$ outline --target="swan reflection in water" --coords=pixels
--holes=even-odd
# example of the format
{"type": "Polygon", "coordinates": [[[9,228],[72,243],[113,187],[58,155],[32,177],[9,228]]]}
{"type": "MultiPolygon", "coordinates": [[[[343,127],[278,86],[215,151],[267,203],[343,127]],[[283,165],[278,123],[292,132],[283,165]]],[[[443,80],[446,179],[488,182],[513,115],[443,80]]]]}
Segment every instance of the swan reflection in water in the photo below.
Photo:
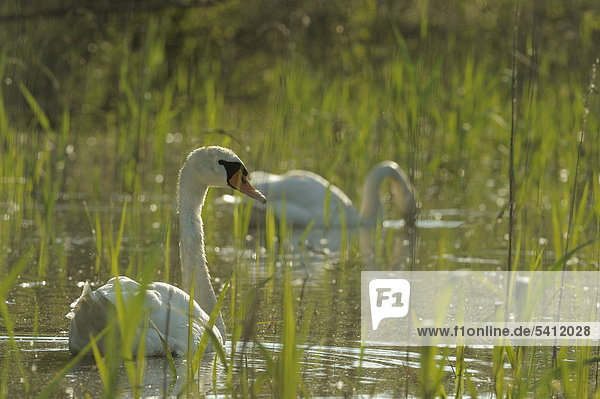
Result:
{"type": "MultiPolygon", "coordinates": [[[[142,397],[176,397],[187,392],[193,397],[203,397],[213,392],[213,368],[215,352],[206,353],[201,361],[200,368],[193,378],[194,384],[189,384],[187,361],[186,357],[177,357],[173,359],[177,374],[175,378],[171,375],[169,360],[165,357],[146,357],[144,363],[143,384],[139,387],[142,393],[142,397]]],[[[96,367],[96,363],[93,357],[83,357],[69,372],[61,384],[62,390],[75,398],[83,397],[87,394],[91,397],[101,397],[106,390],[106,386],[102,381],[96,367]]],[[[120,398],[132,398],[136,396],[131,388],[124,365],[121,364],[115,374],[116,380],[114,384],[120,398]]]]}

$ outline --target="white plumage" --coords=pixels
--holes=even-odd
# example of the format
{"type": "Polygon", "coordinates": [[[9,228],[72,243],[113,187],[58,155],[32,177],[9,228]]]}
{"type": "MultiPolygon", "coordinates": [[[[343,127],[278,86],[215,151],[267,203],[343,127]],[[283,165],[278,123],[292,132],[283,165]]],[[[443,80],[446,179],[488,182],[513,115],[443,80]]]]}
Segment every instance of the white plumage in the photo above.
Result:
{"type": "MultiPolygon", "coordinates": [[[[179,288],[169,284],[158,282],[149,284],[143,293],[140,284],[124,276],[111,278],[105,285],[92,292],[87,282],[84,286],[82,295],[79,299],[73,312],[72,322],[69,335],[69,348],[72,353],[77,353],[89,343],[89,332],[97,336],[106,325],[108,315],[116,304],[115,280],[118,279],[126,305],[135,295],[144,294],[143,309],[149,312],[148,316],[152,322],[147,328],[144,348],[146,356],[164,356],[165,352],[161,337],[167,341],[170,352],[180,356],[187,353],[188,344],[189,306],[189,295],[179,288]]],[[[197,348],[205,328],[209,320],[209,315],[194,301],[194,311],[192,327],[192,347],[197,348]]],[[[213,326],[213,332],[222,345],[224,340],[224,332],[213,326]]],[[[138,325],[137,337],[142,333],[142,325],[138,325]]],[[[137,339],[131,353],[137,353],[137,339]]],[[[208,350],[212,350],[212,344],[209,340],[208,350]]]]}
{"type": "MultiPolygon", "coordinates": [[[[178,204],[180,228],[180,257],[182,273],[182,286],[189,291],[194,281],[194,294],[191,350],[196,350],[217,300],[211,283],[205,257],[201,213],[208,187],[231,187],[265,204],[266,198],[247,181],[247,171],[240,159],[232,151],[220,147],[201,147],[189,154],[180,171],[178,187],[178,204]]],[[[144,295],[141,311],[151,319],[145,332],[145,355],[150,356],[162,356],[166,354],[160,336],[166,341],[170,352],[180,356],[188,352],[189,305],[190,297],[186,291],[172,285],[160,282],[151,283],[144,289],[136,282],[125,276],[119,276],[111,279],[103,286],[92,292],[88,284],[84,285],[82,293],[69,316],[71,320],[69,335],[69,350],[75,354],[82,350],[90,341],[90,334],[97,335],[105,328],[117,303],[116,284],[118,280],[124,303],[129,304],[139,294],[144,295]]],[[[212,331],[222,345],[226,341],[224,321],[219,313],[212,331]]],[[[144,323],[140,321],[132,351],[136,353],[144,323]]]]}
{"type": "MultiPolygon", "coordinates": [[[[379,191],[383,180],[389,177],[396,192],[396,206],[407,225],[414,224],[417,209],[414,189],[404,171],[394,161],[385,161],[376,165],[369,173],[364,184],[360,212],[355,206],[351,200],[341,189],[334,185],[321,176],[307,170],[293,170],[281,175],[258,171],[250,174],[250,179],[257,189],[269,196],[269,205],[273,210],[276,217],[281,219],[285,207],[287,224],[299,227],[305,227],[313,221],[315,226],[325,226],[325,201],[327,190],[329,190],[329,198],[328,221],[330,226],[341,226],[341,208],[347,226],[372,226],[383,219],[383,211],[379,191]]],[[[253,205],[254,210],[253,220],[256,224],[264,221],[265,207],[260,208],[253,205]]]]}

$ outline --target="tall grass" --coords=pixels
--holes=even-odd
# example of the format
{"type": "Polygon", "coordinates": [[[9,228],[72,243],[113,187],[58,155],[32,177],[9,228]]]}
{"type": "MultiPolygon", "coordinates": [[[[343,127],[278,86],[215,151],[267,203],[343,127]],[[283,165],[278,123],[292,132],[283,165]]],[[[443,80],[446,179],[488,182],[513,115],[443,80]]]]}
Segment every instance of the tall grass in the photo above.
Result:
{"type": "MultiPolygon", "coordinates": [[[[0,140],[2,147],[0,197],[0,218],[0,242],[6,255],[0,258],[0,310],[6,335],[14,338],[13,317],[5,301],[22,273],[41,279],[58,269],[52,261],[63,255],[54,243],[66,229],[55,212],[61,193],[80,183],[89,199],[86,210],[94,257],[83,278],[103,282],[109,277],[125,273],[146,283],[158,279],[169,281],[177,277],[176,230],[172,230],[172,203],[159,203],[150,213],[148,196],[173,196],[177,170],[185,154],[193,147],[211,143],[233,147],[250,168],[278,172],[298,167],[317,171],[357,200],[367,171],[378,160],[393,159],[409,169],[424,208],[453,208],[494,212],[503,228],[507,221],[500,211],[511,203],[509,227],[514,235],[493,234],[473,241],[443,234],[435,249],[440,270],[455,267],[444,258],[447,253],[479,253],[480,247],[508,249],[513,269],[536,270],[553,267],[598,269],[598,192],[600,112],[595,74],[588,88],[577,86],[577,79],[553,81],[540,58],[539,87],[533,100],[524,102],[509,75],[498,60],[480,59],[475,49],[461,50],[462,59],[449,56],[460,45],[449,38],[448,47],[439,57],[425,26],[420,34],[427,46],[417,55],[397,30],[393,55],[381,65],[366,65],[353,75],[332,75],[297,55],[276,59],[256,84],[265,95],[246,101],[237,101],[220,78],[224,65],[208,56],[198,65],[181,66],[169,72],[166,67],[166,18],[150,18],[143,31],[124,31],[122,44],[115,46],[117,102],[105,108],[94,103],[94,88],[88,88],[87,105],[106,122],[81,136],[75,127],[90,127],[89,114],[74,112],[67,101],[58,122],[48,115],[24,81],[16,83],[27,106],[22,120],[10,120],[0,91],[0,140]],[[516,98],[529,119],[515,120],[510,109],[516,98]],[[86,148],[85,140],[91,136],[103,143],[102,147],[86,148]],[[512,128],[517,132],[510,147],[505,139],[512,128]],[[506,173],[506,158],[513,155],[512,172],[506,173]],[[23,227],[23,220],[32,220],[35,232],[23,227]],[[112,204],[106,215],[98,211],[100,205],[112,204]],[[590,144],[584,152],[580,137],[590,144]],[[124,195],[115,200],[112,192],[124,195]]],[[[214,270],[223,285],[218,285],[231,350],[218,354],[210,364],[201,362],[203,349],[187,358],[185,374],[169,362],[171,376],[186,379],[180,395],[199,395],[194,379],[200,368],[211,367],[214,389],[227,396],[317,396],[321,393],[304,372],[302,344],[326,344],[334,341],[343,319],[334,306],[351,301],[362,264],[355,256],[359,250],[343,228],[339,258],[328,259],[321,276],[308,266],[309,279],[323,291],[322,298],[305,297],[296,274],[300,262],[290,254],[291,236],[285,217],[278,221],[268,207],[264,229],[250,230],[250,204],[235,206],[232,226],[226,225],[221,233],[207,229],[207,242],[213,246],[217,239],[232,237],[236,263],[231,274],[214,270]],[[247,356],[264,359],[265,370],[253,370],[247,356]],[[279,351],[265,344],[278,342],[279,351]]],[[[562,349],[553,368],[538,370],[537,357],[549,355],[533,348],[498,348],[483,351],[492,359],[487,390],[502,398],[553,394],[557,386],[565,397],[597,396],[597,386],[589,383],[598,356],[588,346],[562,349]]],[[[107,397],[117,396],[123,388],[117,382],[122,363],[134,398],[143,396],[145,358],[132,358],[127,350],[144,315],[134,312],[139,303],[117,305],[118,330],[107,331],[105,351],[94,340],[90,347],[107,397]]],[[[476,394],[465,359],[466,348],[457,347],[455,360],[449,361],[449,352],[429,346],[421,349],[418,375],[397,392],[416,392],[423,397],[476,394]],[[451,364],[454,374],[444,371],[451,364]]],[[[11,338],[1,369],[0,397],[10,397],[6,378],[23,377],[28,395],[34,388],[22,367],[16,342],[11,338]]],[[[391,239],[375,248],[375,261],[391,268],[398,264],[391,239]]],[[[58,382],[74,366],[79,357],[68,363],[40,393],[50,398],[58,382]]],[[[105,60],[91,58],[89,83],[105,60]]],[[[0,54],[0,81],[7,77],[7,54],[0,54]]],[[[417,250],[409,267],[418,269],[415,258],[428,262],[431,255],[417,250]]],[[[210,194],[205,215],[210,220],[214,194],[210,194]]],[[[384,235],[380,226],[374,233],[378,243],[384,235]]]]}

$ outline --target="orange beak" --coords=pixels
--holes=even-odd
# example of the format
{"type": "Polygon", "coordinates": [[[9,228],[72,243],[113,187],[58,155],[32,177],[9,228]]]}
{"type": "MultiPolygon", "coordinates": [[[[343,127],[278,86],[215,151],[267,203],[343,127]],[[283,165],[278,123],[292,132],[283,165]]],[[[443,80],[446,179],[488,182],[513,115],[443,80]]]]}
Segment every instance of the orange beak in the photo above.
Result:
{"type": "Polygon", "coordinates": [[[259,201],[263,204],[266,204],[266,199],[263,194],[254,188],[243,174],[241,168],[232,176],[229,182],[231,185],[242,193],[250,197],[259,201]]]}

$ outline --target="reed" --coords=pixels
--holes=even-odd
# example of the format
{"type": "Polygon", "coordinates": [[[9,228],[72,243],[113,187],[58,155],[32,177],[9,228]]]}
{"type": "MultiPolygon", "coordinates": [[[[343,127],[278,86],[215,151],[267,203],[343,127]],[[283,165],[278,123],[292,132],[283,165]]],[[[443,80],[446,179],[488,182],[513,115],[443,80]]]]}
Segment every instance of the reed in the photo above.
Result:
{"type": "MultiPolygon", "coordinates": [[[[20,359],[19,350],[14,339],[14,335],[13,324],[6,303],[6,298],[9,291],[15,283],[19,275],[26,267],[31,260],[31,254],[34,248],[31,248],[29,252],[25,254],[16,262],[0,284],[0,311],[9,340],[10,347],[8,355],[5,359],[2,372],[3,376],[7,376],[11,367],[11,363],[15,363],[19,374],[23,382],[25,392],[29,392],[29,382],[20,359]],[[14,356],[14,361],[11,362],[11,356],[14,356]]],[[[9,379],[3,379],[4,382],[0,385],[0,396],[7,397],[7,391],[6,382],[9,379]]]]}
{"type": "MultiPolygon", "coordinates": [[[[235,82],[246,81],[242,88],[226,79],[233,66],[207,52],[174,64],[169,62],[167,29],[173,15],[152,16],[145,25],[119,32],[120,44],[111,44],[103,53],[89,56],[86,81],[97,82],[96,70],[109,71],[101,82],[87,87],[81,99],[85,114],[73,107],[69,96],[62,97],[58,117],[49,111],[26,80],[13,83],[26,108],[20,121],[9,110],[8,85],[0,85],[0,179],[0,239],[3,253],[0,259],[0,314],[9,340],[0,375],[0,398],[11,397],[9,378],[23,378],[27,394],[53,397],[61,380],[77,365],[79,355],[63,366],[49,384],[34,391],[31,375],[23,368],[7,297],[17,288],[18,275],[40,278],[57,272],[69,277],[70,253],[56,243],[68,230],[58,212],[62,193],[84,190],[85,202],[69,200],[84,210],[88,220],[90,264],[83,277],[100,281],[124,273],[148,283],[157,277],[166,282],[178,276],[172,205],[158,203],[156,212],[147,213],[147,197],[170,195],[181,158],[191,148],[211,142],[234,147],[252,168],[279,172],[295,168],[311,169],[325,176],[353,198],[360,198],[360,183],[374,162],[392,158],[408,168],[425,209],[454,208],[501,214],[488,231],[490,236],[470,239],[457,231],[442,233],[431,254],[417,251],[415,257],[443,271],[458,266],[445,255],[479,253],[480,247],[508,250],[507,264],[518,270],[597,269],[599,254],[598,155],[600,151],[598,81],[593,73],[586,89],[571,74],[555,77],[544,54],[537,54],[537,76],[519,75],[536,90],[522,94],[514,83],[518,71],[505,72],[505,58],[485,59],[473,48],[464,48],[455,37],[448,37],[446,50],[435,47],[425,2],[420,4],[419,50],[393,26],[393,54],[370,64],[355,47],[346,56],[365,60],[349,72],[333,73],[294,53],[272,60],[256,79],[234,75],[235,82]],[[85,140],[92,137],[103,143],[102,149],[87,149],[85,140]],[[527,118],[516,119],[515,102],[527,118]],[[115,89],[116,96],[107,102],[105,92],[115,89]],[[99,206],[116,203],[105,213],[99,206]],[[158,175],[165,177],[165,184],[156,184],[158,175]],[[501,212],[508,203],[508,218],[501,212]]],[[[233,271],[215,271],[222,284],[217,307],[228,320],[229,349],[218,348],[213,363],[201,362],[210,333],[205,336],[198,351],[188,356],[185,370],[177,369],[175,359],[168,359],[169,393],[190,397],[200,393],[195,377],[202,368],[210,368],[214,393],[225,396],[320,396],[320,392],[306,373],[304,345],[330,344],[344,321],[335,307],[351,301],[363,263],[353,255],[361,251],[347,226],[342,226],[340,252],[324,256],[325,270],[312,270],[306,247],[301,258],[295,257],[285,216],[278,222],[268,206],[264,229],[250,229],[250,203],[235,205],[232,226],[218,219],[222,232],[206,231],[208,244],[225,237],[235,250],[233,271]],[[303,278],[316,286],[322,296],[314,299],[304,294],[303,278]],[[252,355],[265,363],[258,371],[249,359],[252,355]],[[174,392],[176,379],[184,380],[183,389],[174,392]]],[[[562,395],[566,397],[597,396],[597,349],[579,346],[557,350],[555,365],[538,365],[552,357],[547,351],[531,348],[497,348],[480,350],[492,365],[482,391],[503,397],[562,395]]],[[[116,381],[123,370],[133,397],[141,397],[146,360],[127,351],[138,327],[148,328],[147,318],[120,298],[115,317],[119,325],[106,332],[106,353],[93,340],[88,350],[94,358],[106,397],[118,396],[124,388],[116,381]]],[[[467,355],[472,348],[457,347],[453,364],[447,351],[428,346],[420,350],[419,371],[396,382],[396,392],[425,396],[477,396],[479,387],[468,369],[467,355]]],[[[375,264],[390,270],[399,264],[392,235],[379,226],[375,230],[375,264]]],[[[359,367],[344,383],[360,392],[360,378],[370,371],[362,365],[366,349],[361,348],[359,367]]],[[[0,82],[14,72],[7,49],[0,52],[0,82]]],[[[37,335],[42,327],[39,299],[32,312],[32,332],[37,335]]],[[[309,225],[300,237],[300,247],[315,228],[309,225]]],[[[415,241],[431,248],[426,231],[415,241]]],[[[486,222],[470,219],[464,229],[486,222]]],[[[375,384],[370,393],[387,392],[375,384]]]]}

